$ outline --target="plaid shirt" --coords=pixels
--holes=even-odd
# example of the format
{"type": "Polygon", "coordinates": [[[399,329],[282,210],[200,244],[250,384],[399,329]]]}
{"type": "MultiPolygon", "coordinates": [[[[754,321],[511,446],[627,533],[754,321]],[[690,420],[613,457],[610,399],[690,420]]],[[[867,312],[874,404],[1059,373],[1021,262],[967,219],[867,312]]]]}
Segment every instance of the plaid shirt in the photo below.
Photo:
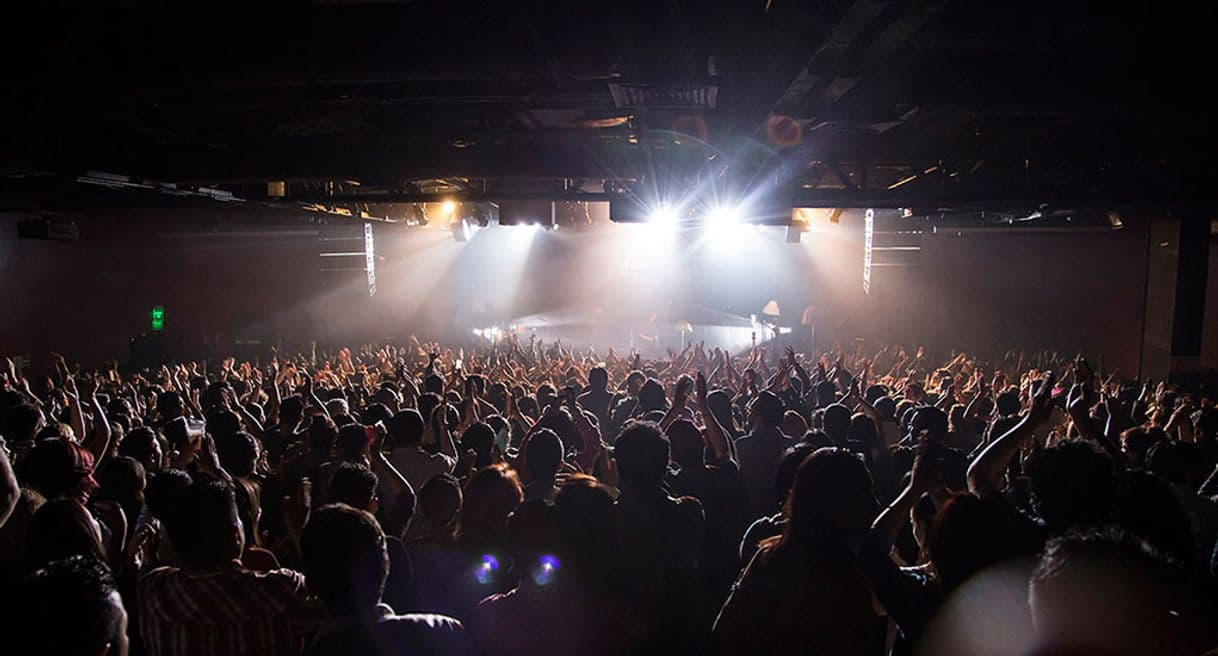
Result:
{"type": "Polygon", "coordinates": [[[185,570],[174,567],[160,567],[144,575],[139,582],[139,600],[141,635],[146,652],[151,656],[246,656],[299,655],[306,640],[316,629],[322,617],[321,607],[308,596],[303,575],[292,570],[280,569],[264,573],[249,571],[235,563],[231,566],[206,570],[185,570]]]}

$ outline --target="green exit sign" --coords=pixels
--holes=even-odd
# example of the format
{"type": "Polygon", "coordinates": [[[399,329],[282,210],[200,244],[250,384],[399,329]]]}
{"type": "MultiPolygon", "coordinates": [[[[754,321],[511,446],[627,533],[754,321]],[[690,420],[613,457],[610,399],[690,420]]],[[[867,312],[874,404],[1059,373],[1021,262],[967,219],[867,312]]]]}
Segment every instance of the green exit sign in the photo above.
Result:
{"type": "Polygon", "coordinates": [[[150,312],[151,326],[152,330],[158,332],[162,330],[164,326],[165,316],[165,309],[161,306],[157,306],[152,308],[150,312]]]}

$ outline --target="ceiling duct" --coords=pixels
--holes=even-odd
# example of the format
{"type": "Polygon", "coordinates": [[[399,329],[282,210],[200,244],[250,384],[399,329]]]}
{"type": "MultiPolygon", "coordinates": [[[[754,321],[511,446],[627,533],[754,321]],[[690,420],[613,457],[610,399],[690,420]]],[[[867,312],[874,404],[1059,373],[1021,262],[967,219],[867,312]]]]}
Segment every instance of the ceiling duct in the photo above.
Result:
{"type": "Polygon", "coordinates": [[[706,84],[680,84],[634,83],[615,82],[608,85],[617,109],[647,108],[654,109],[715,109],[718,86],[706,84]]]}

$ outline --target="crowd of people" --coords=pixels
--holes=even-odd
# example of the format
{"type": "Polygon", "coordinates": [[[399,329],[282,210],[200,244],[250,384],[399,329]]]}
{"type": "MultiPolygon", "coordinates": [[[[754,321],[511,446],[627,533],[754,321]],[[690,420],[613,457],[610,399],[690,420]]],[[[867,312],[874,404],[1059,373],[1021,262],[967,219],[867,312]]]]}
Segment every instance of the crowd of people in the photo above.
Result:
{"type": "Polygon", "coordinates": [[[1122,380],[1079,357],[1008,353],[991,361],[957,352],[940,357],[896,346],[868,352],[837,347],[821,355],[763,346],[733,354],[697,344],[659,358],[512,337],[466,349],[427,342],[269,353],[259,359],[171,363],[156,369],[121,366],[83,367],[57,355],[47,376],[24,373],[9,359],[0,377],[0,582],[4,587],[0,652],[76,655],[587,654],[702,653],[845,654],[1201,654],[1218,647],[1213,576],[1218,567],[1218,410],[1208,393],[1161,382],[1122,380]]]}

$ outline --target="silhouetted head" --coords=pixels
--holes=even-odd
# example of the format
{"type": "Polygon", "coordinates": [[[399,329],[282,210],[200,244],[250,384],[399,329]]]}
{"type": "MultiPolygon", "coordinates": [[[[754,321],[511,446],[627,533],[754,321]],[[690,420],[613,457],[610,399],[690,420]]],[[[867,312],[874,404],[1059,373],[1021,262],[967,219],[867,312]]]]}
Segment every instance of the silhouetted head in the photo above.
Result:
{"type": "Polygon", "coordinates": [[[463,494],[458,480],[450,474],[439,474],[428,480],[419,491],[418,496],[419,511],[430,523],[435,528],[452,526],[462,508],[463,502],[463,494]]]}
{"type": "Polygon", "coordinates": [[[1203,616],[1207,607],[1192,591],[1182,567],[1141,539],[1115,527],[1082,531],[1073,531],[1048,541],[1030,583],[1028,598],[1038,645],[1037,653],[1104,654],[1149,654],[1180,649],[1179,653],[1200,653],[1210,645],[1188,647],[1183,641],[1198,622],[1213,621],[1203,616]]]}
{"type": "Polygon", "coordinates": [[[494,536],[501,535],[508,517],[523,501],[523,492],[515,472],[502,463],[480,469],[472,475],[466,485],[460,519],[460,533],[464,536],[494,536]]]}
{"type": "Polygon", "coordinates": [[[126,656],[128,648],[127,633],[127,616],[113,576],[102,560],[86,556],[75,556],[50,562],[10,588],[15,603],[10,618],[22,634],[7,639],[15,641],[11,646],[20,653],[22,640],[37,640],[37,653],[56,654],[67,656],[126,656]]]}
{"type": "Polygon", "coordinates": [[[668,406],[663,385],[657,380],[653,378],[649,378],[643,385],[638,393],[640,408],[643,412],[654,410],[665,410],[668,406]]]}
{"type": "Polygon", "coordinates": [[[861,538],[869,528],[877,509],[872,487],[871,475],[861,457],[847,450],[830,447],[817,450],[800,465],[787,502],[788,522],[782,543],[807,552],[837,551],[845,545],[845,541],[861,538]]]}
{"type": "Polygon", "coordinates": [[[762,391],[749,405],[750,426],[771,429],[775,429],[781,424],[785,408],[778,396],[768,391],[762,391]]]}
{"type": "Polygon", "coordinates": [[[309,589],[315,593],[332,618],[364,613],[374,608],[380,601],[389,572],[389,561],[385,536],[378,522],[370,513],[342,504],[332,504],[313,511],[304,529],[300,541],[303,569],[309,589]]]}
{"type": "Polygon", "coordinates": [[[670,444],[656,423],[643,421],[634,421],[629,423],[619,436],[615,444],[614,455],[623,487],[644,491],[649,491],[660,488],[668,467],[670,451],[670,444]]]}
{"type": "Polygon", "coordinates": [[[531,436],[525,449],[525,461],[531,480],[540,481],[554,479],[563,461],[563,443],[556,433],[548,429],[541,429],[531,436]]]}
{"type": "Polygon", "coordinates": [[[123,456],[131,457],[139,461],[148,472],[155,472],[160,470],[163,457],[163,450],[158,436],[154,428],[146,426],[138,426],[133,428],[124,436],[119,444],[118,453],[123,456]]]}
{"type": "Polygon", "coordinates": [[[960,494],[949,498],[936,512],[926,541],[925,550],[940,576],[945,590],[951,590],[977,572],[1014,554],[1019,543],[1012,529],[1012,524],[1004,503],[993,498],[984,498],[969,494],[960,494]]]}
{"type": "Polygon", "coordinates": [[[419,410],[409,408],[396,413],[387,424],[388,434],[395,448],[399,447],[406,448],[414,448],[421,444],[426,429],[426,425],[419,410]]]}
{"type": "Polygon", "coordinates": [[[851,416],[850,410],[844,405],[835,403],[824,408],[822,423],[823,430],[836,445],[845,445],[848,438],[851,416]]]}
{"type": "Polygon", "coordinates": [[[596,366],[589,371],[588,378],[589,387],[595,390],[603,390],[607,388],[608,382],[608,373],[604,367],[596,366]]]}
{"type": "Polygon", "coordinates": [[[216,439],[217,454],[224,469],[234,476],[250,477],[254,475],[260,452],[259,442],[250,434],[242,431],[222,440],[216,439]]]}
{"type": "Polygon", "coordinates": [[[333,450],[337,441],[338,431],[336,424],[330,419],[323,416],[315,416],[311,421],[305,437],[306,444],[313,453],[329,455],[333,450]]]}
{"type": "Polygon", "coordinates": [[[215,567],[232,562],[240,557],[244,546],[244,530],[237,510],[234,490],[229,484],[219,481],[199,479],[180,492],[177,499],[180,508],[166,517],[166,526],[173,544],[186,565],[201,568],[215,567]]]}
{"type": "Polygon", "coordinates": [[[789,448],[783,453],[778,465],[775,476],[774,507],[785,504],[795,479],[799,467],[805,459],[822,446],[801,442],[789,448]]]}
{"type": "Polygon", "coordinates": [[[1075,526],[1094,526],[1104,524],[1111,518],[1117,495],[1117,480],[1111,458],[1092,443],[1080,440],[1071,440],[1058,443],[1038,453],[1029,466],[1028,472],[1034,507],[1051,533],[1058,533],[1075,526]]]}
{"type": "Polygon", "coordinates": [[[361,461],[369,454],[370,441],[365,426],[358,423],[352,423],[342,427],[338,434],[338,445],[339,455],[343,460],[352,461],[361,461]]]}
{"type": "Polygon", "coordinates": [[[34,489],[47,499],[66,497],[85,499],[97,486],[93,476],[93,456],[87,449],[67,439],[55,437],[38,441],[20,462],[18,468],[19,480],[25,485],[34,489]]]}
{"type": "Polygon", "coordinates": [[[486,467],[492,463],[492,450],[495,438],[495,431],[486,423],[479,421],[469,426],[461,436],[460,444],[461,450],[473,450],[475,454],[475,467],[486,467]]]}
{"type": "Polygon", "coordinates": [[[378,479],[377,475],[364,465],[351,462],[340,462],[335,465],[328,489],[328,502],[333,503],[342,503],[358,509],[370,512],[375,512],[377,504],[377,491],[378,479]]]}

